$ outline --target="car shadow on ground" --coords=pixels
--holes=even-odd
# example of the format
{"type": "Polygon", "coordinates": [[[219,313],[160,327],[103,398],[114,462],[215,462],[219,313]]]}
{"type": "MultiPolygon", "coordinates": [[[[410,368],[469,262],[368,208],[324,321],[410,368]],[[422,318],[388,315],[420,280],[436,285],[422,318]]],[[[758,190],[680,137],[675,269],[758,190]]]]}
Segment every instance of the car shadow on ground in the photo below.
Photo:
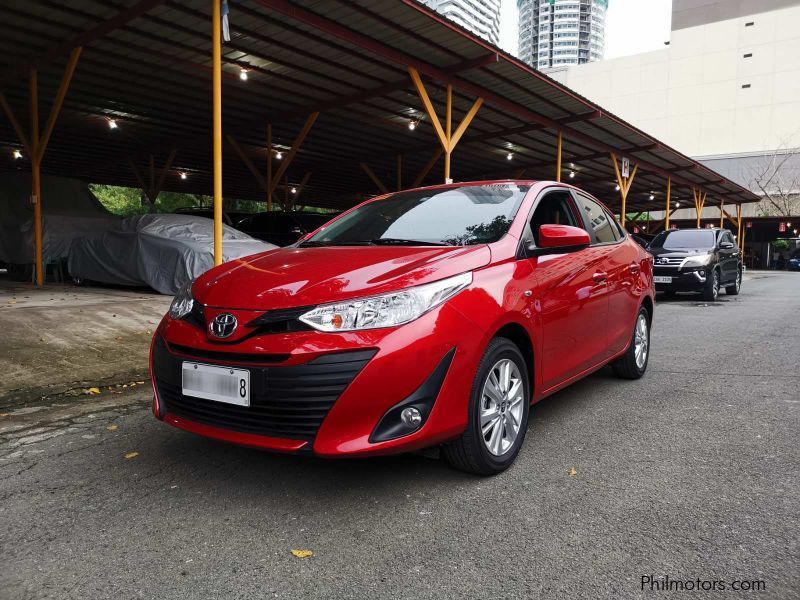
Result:
{"type": "MultiPolygon", "coordinates": [[[[282,454],[227,444],[174,430],[149,451],[168,458],[171,465],[168,471],[192,473],[192,479],[200,478],[213,488],[216,481],[224,484],[225,489],[235,485],[239,492],[278,501],[298,495],[305,497],[330,497],[332,493],[345,502],[348,496],[361,499],[384,493],[395,495],[401,490],[427,488],[431,490],[464,486],[468,489],[486,479],[451,468],[440,456],[439,448],[398,455],[355,458],[328,459],[307,455],[282,454]]],[[[592,401],[592,394],[598,386],[615,385],[620,381],[607,366],[594,374],[546,398],[533,406],[525,444],[513,469],[528,469],[537,451],[537,429],[544,423],[568,421],[567,413],[585,410],[592,401]]]]}
{"type": "Polygon", "coordinates": [[[663,293],[657,294],[656,299],[657,304],[669,304],[693,306],[700,305],[717,305],[726,303],[731,301],[732,297],[727,296],[724,292],[721,292],[717,299],[712,301],[704,300],[702,294],[696,293],[678,293],[671,295],[667,295],[663,293]]]}

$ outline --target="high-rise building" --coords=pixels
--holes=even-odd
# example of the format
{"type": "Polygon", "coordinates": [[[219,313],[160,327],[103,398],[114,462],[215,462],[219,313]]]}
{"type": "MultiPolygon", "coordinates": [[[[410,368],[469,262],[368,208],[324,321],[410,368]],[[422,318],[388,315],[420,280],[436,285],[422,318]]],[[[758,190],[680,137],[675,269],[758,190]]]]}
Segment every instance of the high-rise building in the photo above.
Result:
{"type": "Polygon", "coordinates": [[[500,0],[421,0],[425,4],[460,25],[496,45],[499,43],[500,16],[500,0]]]}
{"type": "Polygon", "coordinates": [[[605,18],[609,0],[517,0],[519,11],[519,48],[518,55],[521,60],[539,69],[586,63],[602,59],[604,54],[605,35],[605,18]]]}

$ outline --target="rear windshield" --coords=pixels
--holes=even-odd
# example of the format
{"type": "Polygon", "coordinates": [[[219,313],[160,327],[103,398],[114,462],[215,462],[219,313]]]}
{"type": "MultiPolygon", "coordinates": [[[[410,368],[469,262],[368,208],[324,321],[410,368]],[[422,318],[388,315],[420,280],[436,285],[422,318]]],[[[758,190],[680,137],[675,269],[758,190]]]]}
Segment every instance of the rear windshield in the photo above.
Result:
{"type": "Polygon", "coordinates": [[[714,247],[715,243],[715,236],[713,230],[671,230],[657,235],[649,245],[649,247],[679,250],[680,249],[710,249],[714,247]]]}
{"type": "Polygon", "coordinates": [[[470,245],[496,242],[507,232],[527,191],[530,186],[504,183],[481,186],[466,186],[454,188],[400,192],[386,198],[368,203],[335,221],[301,245],[391,245],[470,245]]]}

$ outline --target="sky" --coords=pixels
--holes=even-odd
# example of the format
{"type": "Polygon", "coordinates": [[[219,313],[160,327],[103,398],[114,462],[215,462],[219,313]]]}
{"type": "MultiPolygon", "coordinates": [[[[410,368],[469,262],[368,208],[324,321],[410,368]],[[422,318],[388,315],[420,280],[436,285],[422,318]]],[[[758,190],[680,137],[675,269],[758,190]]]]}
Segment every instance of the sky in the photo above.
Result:
{"type": "MultiPolygon", "coordinates": [[[[610,0],[606,20],[606,49],[605,58],[611,58],[655,50],[664,47],[664,43],[670,38],[672,0],[610,0]]],[[[517,0],[501,0],[501,19],[500,48],[516,55],[518,43],[518,21],[517,0]]]]}

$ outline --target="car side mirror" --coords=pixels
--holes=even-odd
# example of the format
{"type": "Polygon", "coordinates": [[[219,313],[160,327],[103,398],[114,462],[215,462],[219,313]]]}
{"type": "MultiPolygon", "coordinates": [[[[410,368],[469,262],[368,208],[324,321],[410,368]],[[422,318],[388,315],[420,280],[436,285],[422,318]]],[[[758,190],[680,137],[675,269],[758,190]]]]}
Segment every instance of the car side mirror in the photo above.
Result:
{"type": "Polygon", "coordinates": [[[732,243],[728,241],[723,241],[721,242],[720,243],[720,248],[723,249],[731,249],[735,247],[736,246],[732,243]]]}
{"type": "Polygon", "coordinates": [[[557,254],[576,251],[588,247],[591,242],[589,235],[584,229],[565,225],[546,224],[539,227],[539,241],[538,245],[531,243],[527,249],[529,256],[539,256],[549,254],[557,254]]]}

